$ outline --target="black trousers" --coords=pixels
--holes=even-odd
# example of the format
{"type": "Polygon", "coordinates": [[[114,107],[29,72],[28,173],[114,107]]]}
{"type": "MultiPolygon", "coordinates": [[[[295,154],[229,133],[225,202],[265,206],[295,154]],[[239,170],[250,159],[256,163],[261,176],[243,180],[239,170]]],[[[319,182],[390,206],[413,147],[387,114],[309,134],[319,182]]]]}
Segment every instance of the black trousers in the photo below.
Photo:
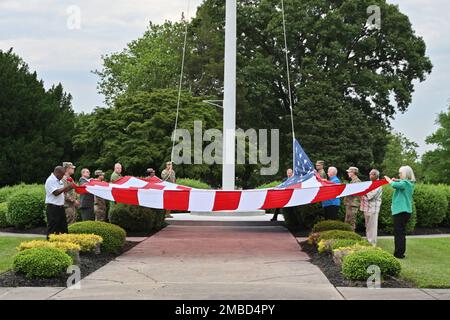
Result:
{"type": "Polygon", "coordinates": [[[406,250],[406,226],[412,214],[406,212],[402,212],[394,215],[393,214],[394,233],[394,241],[395,245],[394,256],[399,258],[403,258],[406,250]]]}
{"type": "Polygon", "coordinates": [[[274,212],[273,216],[271,220],[273,221],[277,221],[277,218],[280,213],[280,208],[276,208],[274,211],[274,212]]]}
{"type": "Polygon", "coordinates": [[[329,206],[324,207],[325,217],[326,220],[338,220],[338,218],[339,206],[333,205],[329,206]]]}
{"type": "Polygon", "coordinates": [[[68,227],[65,213],[64,206],[58,206],[50,204],[47,204],[46,212],[47,220],[47,239],[50,234],[68,233],[68,227]]]}
{"type": "Polygon", "coordinates": [[[94,208],[92,205],[92,207],[88,207],[80,208],[81,216],[83,221],[95,221],[95,217],[94,208]]]}

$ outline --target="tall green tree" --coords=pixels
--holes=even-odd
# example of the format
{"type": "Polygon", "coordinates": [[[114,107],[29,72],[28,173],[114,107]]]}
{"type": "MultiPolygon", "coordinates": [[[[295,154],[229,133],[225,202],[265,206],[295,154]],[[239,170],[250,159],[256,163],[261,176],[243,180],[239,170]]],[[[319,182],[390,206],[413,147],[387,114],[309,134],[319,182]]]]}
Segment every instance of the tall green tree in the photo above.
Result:
{"type": "Polygon", "coordinates": [[[417,152],[418,144],[410,140],[405,136],[402,133],[394,132],[389,135],[389,140],[387,148],[383,162],[381,166],[382,176],[386,175],[390,177],[398,177],[398,169],[402,166],[408,165],[412,168],[415,174],[416,179],[420,179],[422,174],[422,170],[421,165],[419,161],[419,157],[417,152]]]}
{"type": "MultiPolygon", "coordinates": [[[[364,171],[383,162],[391,120],[397,112],[405,112],[410,104],[415,81],[423,81],[432,68],[423,39],[416,35],[407,16],[400,12],[398,7],[381,0],[285,0],[286,21],[290,74],[294,106],[294,123],[297,137],[313,160],[320,158],[341,169],[354,164],[364,171]],[[381,25],[378,29],[368,23],[367,7],[377,4],[381,13],[381,25]]],[[[238,2],[238,47],[237,126],[246,129],[280,129],[281,177],[292,162],[292,141],[281,10],[279,0],[243,0],[238,2]]],[[[124,59],[105,59],[103,74],[118,72],[120,76],[115,78],[101,77],[100,87],[105,86],[116,92],[133,92],[134,88],[157,88],[175,87],[181,59],[183,27],[176,24],[150,25],[149,30],[137,43],[143,43],[139,50],[131,50],[132,46],[122,52],[124,59]],[[151,81],[133,70],[138,66],[147,67],[149,61],[166,61],[171,58],[172,74],[172,81],[151,81]],[[168,45],[165,51],[156,51],[152,41],[168,45]],[[167,31],[155,32],[161,28],[167,31]]],[[[196,96],[209,95],[221,100],[223,87],[224,32],[225,9],[223,0],[205,0],[198,9],[196,17],[188,24],[189,31],[186,70],[183,86],[196,96]]],[[[249,167],[237,171],[243,181],[248,181],[255,168],[249,167]]],[[[151,76],[155,72],[148,68],[145,72],[151,76]]]]}
{"type": "Polygon", "coordinates": [[[433,144],[437,146],[434,150],[426,152],[423,156],[422,160],[424,173],[424,178],[427,182],[436,183],[443,183],[450,184],[450,105],[446,112],[442,112],[438,115],[437,122],[440,127],[431,135],[427,137],[426,142],[429,144],[433,144]]]}
{"type": "MultiPolygon", "coordinates": [[[[74,147],[76,152],[81,155],[78,162],[93,169],[97,168],[111,172],[115,162],[120,162],[124,167],[124,173],[128,175],[144,176],[147,167],[153,167],[160,173],[165,166],[165,162],[171,160],[171,134],[174,128],[177,100],[177,90],[165,89],[157,89],[150,92],[141,91],[123,95],[116,99],[115,106],[108,108],[98,108],[91,114],[81,114],[77,120],[77,133],[74,138],[74,147]]],[[[202,121],[204,130],[221,126],[221,115],[213,108],[206,107],[201,98],[195,97],[186,92],[182,92],[178,127],[190,130],[192,147],[194,137],[193,130],[195,120],[202,121]]],[[[175,169],[178,177],[199,178],[214,185],[219,178],[220,172],[218,166],[210,166],[206,164],[187,164],[185,165],[177,165],[175,169]]]]}
{"type": "Polygon", "coordinates": [[[45,89],[42,81],[38,80],[36,72],[30,72],[27,64],[11,50],[0,52],[0,186],[22,182],[43,182],[56,165],[67,159],[70,159],[72,148],[71,138],[74,126],[74,113],[71,106],[71,98],[70,94],[65,93],[61,84],[52,87],[48,90],[45,89]]]}

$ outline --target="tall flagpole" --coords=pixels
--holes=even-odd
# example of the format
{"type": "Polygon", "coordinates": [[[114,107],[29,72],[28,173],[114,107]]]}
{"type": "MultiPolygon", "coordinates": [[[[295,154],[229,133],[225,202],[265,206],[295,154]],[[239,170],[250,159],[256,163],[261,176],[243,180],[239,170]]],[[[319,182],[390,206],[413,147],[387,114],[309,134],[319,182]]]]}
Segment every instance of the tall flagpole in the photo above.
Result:
{"type": "Polygon", "coordinates": [[[226,0],[225,42],[224,84],[223,124],[223,143],[222,186],[223,190],[234,190],[235,184],[235,144],[236,100],[236,49],[237,51],[236,40],[237,10],[236,0],[226,0]]]}

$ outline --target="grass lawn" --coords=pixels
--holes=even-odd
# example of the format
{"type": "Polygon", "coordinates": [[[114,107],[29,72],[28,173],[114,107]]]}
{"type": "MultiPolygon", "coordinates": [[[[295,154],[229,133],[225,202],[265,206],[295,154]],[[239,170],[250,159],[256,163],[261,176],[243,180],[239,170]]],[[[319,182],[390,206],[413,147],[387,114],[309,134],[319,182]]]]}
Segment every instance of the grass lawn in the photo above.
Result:
{"type": "Polygon", "coordinates": [[[11,237],[8,236],[4,237],[0,237],[0,274],[8,270],[12,267],[13,259],[14,256],[17,252],[16,248],[21,242],[34,240],[37,239],[42,239],[44,238],[16,237],[11,237]]]}
{"type": "MultiPolygon", "coordinates": [[[[406,258],[399,260],[402,266],[401,277],[414,283],[421,288],[450,288],[450,237],[446,238],[407,238],[407,245],[406,258]]],[[[378,239],[378,246],[393,254],[394,243],[392,239],[378,239]]]]}

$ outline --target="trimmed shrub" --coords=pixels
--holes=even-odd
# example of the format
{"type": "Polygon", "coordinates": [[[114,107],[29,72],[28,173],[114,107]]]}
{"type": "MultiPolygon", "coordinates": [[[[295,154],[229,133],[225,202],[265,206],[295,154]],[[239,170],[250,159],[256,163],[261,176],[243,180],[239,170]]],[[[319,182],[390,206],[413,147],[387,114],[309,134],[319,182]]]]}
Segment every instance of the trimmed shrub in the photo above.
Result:
{"type": "Polygon", "coordinates": [[[352,231],[352,228],[350,224],[341,221],[333,220],[325,220],[317,223],[313,226],[312,231],[313,233],[318,232],[333,230],[337,230],[352,231]]]}
{"type": "Polygon", "coordinates": [[[16,192],[22,190],[31,186],[38,186],[36,185],[29,185],[22,183],[17,185],[11,186],[7,186],[0,188],[0,203],[3,202],[7,202],[11,196],[12,195],[16,192]]]}
{"type": "Polygon", "coordinates": [[[262,189],[273,188],[281,184],[283,182],[279,181],[274,181],[272,182],[263,184],[255,188],[256,189],[262,189]]]}
{"type": "Polygon", "coordinates": [[[101,251],[108,253],[118,253],[122,248],[125,243],[126,233],[124,229],[116,225],[109,223],[97,221],[85,221],[83,222],[78,222],[70,225],[68,229],[69,229],[69,233],[76,234],[94,234],[102,237],[103,241],[101,245],[101,251]]]}
{"type": "Polygon", "coordinates": [[[342,262],[344,258],[348,255],[358,251],[371,250],[373,249],[378,250],[382,250],[381,248],[375,247],[365,244],[356,243],[347,247],[340,247],[332,250],[332,254],[334,263],[338,265],[342,265],[342,262]]]}
{"type": "Polygon", "coordinates": [[[431,227],[436,226],[442,223],[447,215],[448,203],[446,194],[444,190],[438,186],[434,185],[416,184],[414,192],[414,200],[417,212],[417,225],[421,227],[431,227]]]}
{"type": "Polygon", "coordinates": [[[60,249],[66,252],[71,251],[80,251],[81,247],[77,244],[69,242],[52,242],[45,240],[34,240],[30,241],[22,242],[17,248],[18,251],[21,251],[36,248],[55,248],[60,249]]]}
{"type": "Polygon", "coordinates": [[[94,234],[53,234],[49,235],[49,242],[61,243],[65,243],[74,244],[80,247],[80,252],[92,252],[97,250],[103,241],[102,237],[94,234]]]}
{"type": "Polygon", "coordinates": [[[345,247],[349,247],[359,244],[357,245],[367,246],[371,246],[371,244],[365,239],[361,240],[361,241],[349,239],[336,239],[331,245],[331,250],[333,250],[345,247]]]}
{"type": "Polygon", "coordinates": [[[211,186],[204,182],[200,180],[187,178],[179,178],[181,179],[177,179],[176,182],[177,184],[193,188],[200,189],[211,189],[211,186]]]}
{"type": "MultiPolygon", "coordinates": [[[[387,233],[393,234],[393,222],[391,206],[392,202],[393,188],[388,185],[383,186],[382,202],[379,215],[378,226],[379,230],[383,231],[387,233]]],[[[411,233],[414,229],[416,225],[416,220],[417,216],[416,212],[416,208],[413,204],[413,213],[407,224],[406,229],[407,233],[411,233]]]]}
{"type": "Polygon", "coordinates": [[[321,240],[318,244],[318,252],[320,253],[327,252],[344,247],[350,247],[356,245],[365,246],[363,247],[371,246],[371,245],[367,240],[363,239],[364,240],[344,239],[330,239],[328,240],[321,240]]]}
{"type": "Polygon", "coordinates": [[[401,266],[398,260],[391,254],[383,250],[375,248],[365,250],[359,251],[350,254],[344,257],[342,265],[342,273],[347,279],[365,281],[368,277],[367,268],[372,265],[376,265],[380,268],[382,277],[389,276],[398,276],[401,270],[401,266]]]}
{"type": "Polygon", "coordinates": [[[165,214],[163,210],[159,210],[137,206],[121,204],[116,204],[109,212],[109,221],[112,223],[121,227],[127,231],[136,232],[148,232],[162,229],[165,225],[165,214]]]}
{"type": "Polygon", "coordinates": [[[6,217],[8,209],[7,204],[5,201],[4,203],[0,203],[0,228],[4,228],[10,226],[10,225],[8,222],[6,217]]]}
{"type": "Polygon", "coordinates": [[[17,228],[30,228],[42,225],[44,224],[45,196],[45,191],[42,185],[29,188],[16,192],[9,198],[8,205],[8,209],[6,217],[9,224],[14,226],[17,228]]]}
{"type": "Polygon", "coordinates": [[[443,184],[439,185],[439,189],[440,187],[446,195],[447,199],[447,204],[448,202],[446,217],[445,217],[443,222],[442,223],[443,226],[450,227],[450,185],[441,185],[443,184]]]}
{"type": "Polygon", "coordinates": [[[34,278],[49,278],[57,276],[65,272],[67,269],[73,262],[72,258],[61,249],[53,248],[33,248],[19,252],[14,258],[13,265],[13,271],[24,273],[27,277],[34,278]]]}
{"type": "Polygon", "coordinates": [[[361,241],[362,237],[358,234],[352,231],[336,230],[330,230],[328,231],[320,232],[320,235],[317,241],[319,242],[323,240],[338,239],[348,239],[361,241]]]}

